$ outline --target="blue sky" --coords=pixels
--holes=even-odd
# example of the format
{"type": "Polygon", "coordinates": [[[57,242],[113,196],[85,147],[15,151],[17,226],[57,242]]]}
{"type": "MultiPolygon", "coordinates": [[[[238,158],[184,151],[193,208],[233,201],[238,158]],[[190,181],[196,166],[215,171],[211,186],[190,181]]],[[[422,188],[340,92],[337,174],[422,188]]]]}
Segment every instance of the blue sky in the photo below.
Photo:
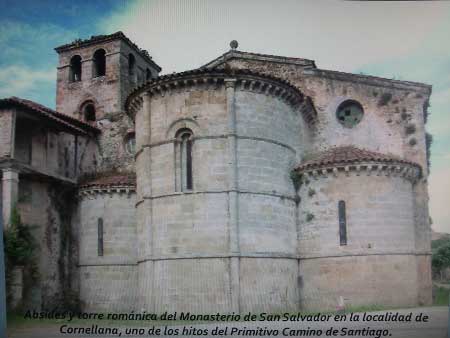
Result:
{"type": "Polygon", "coordinates": [[[435,136],[432,151],[432,171],[430,177],[430,206],[435,229],[450,232],[450,210],[448,206],[450,187],[450,45],[447,40],[450,35],[450,2],[341,2],[329,0],[318,1],[274,0],[89,0],[70,1],[66,0],[0,0],[0,97],[15,95],[31,99],[51,107],[55,107],[55,91],[57,55],[52,48],[79,38],[87,38],[92,35],[107,34],[121,30],[142,48],[147,49],[165,73],[195,68],[227,51],[229,40],[238,39],[240,50],[313,59],[320,68],[360,73],[423,82],[433,85],[429,123],[426,128],[435,136]]]}

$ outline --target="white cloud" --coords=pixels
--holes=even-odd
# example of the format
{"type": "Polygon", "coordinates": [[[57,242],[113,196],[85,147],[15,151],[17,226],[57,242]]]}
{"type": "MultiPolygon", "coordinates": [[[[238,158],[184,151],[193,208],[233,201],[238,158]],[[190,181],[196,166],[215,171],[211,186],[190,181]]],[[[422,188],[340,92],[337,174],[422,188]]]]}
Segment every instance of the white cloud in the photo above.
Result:
{"type": "MultiPolygon", "coordinates": [[[[163,73],[186,70],[200,66],[228,50],[228,42],[233,39],[239,40],[239,50],[314,59],[320,68],[348,71],[354,71],[366,65],[392,65],[392,70],[382,66],[384,72],[398,76],[398,69],[403,69],[402,79],[407,80],[425,79],[438,80],[442,77],[442,70],[424,68],[423,62],[432,67],[434,60],[440,60],[450,54],[450,48],[447,39],[450,28],[450,2],[422,2],[294,1],[270,1],[266,0],[250,1],[231,0],[227,1],[209,0],[149,0],[145,1],[128,2],[116,13],[98,23],[98,28],[105,33],[122,30],[142,48],[148,49],[155,61],[163,67],[163,73]]],[[[450,232],[450,210],[448,206],[450,187],[450,154],[438,154],[432,150],[433,158],[430,180],[430,207],[435,230],[450,232]]],[[[433,149],[439,144],[441,150],[450,132],[450,115],[447,111],[450,106],[450,93],[447,89],[432,94],[432,112],[428,128],[435,136],[433,149]]]]}
{"type": "Polygon", "coordinates": [[[439,2],[353,2],[331,1],[316,2],[282,1],[215,1],[211,0],[173,1],[151,0],[147,1],[127,2],[126,6],[112,16],[99,22],[98,27],[107,32],[122,30],[143,48],[148,48],[150,52],[163,67],[163,72],[179,71],[196,67],[219,55],[228,49],[228,42],[233,39],[237,39],[242,50],[315,59],[320,67],[350,71],[367,64],[406,55],[417,49],[432,33],[448,12],[450,4],[439,2]]]}
{"type": "Polygon", "coordinates": [[[12,65],[6,67],[0,68],[0,97],[15,96],[29,97],[34,91],[39,90],[39,88],[43,83],[52,84],[56,82],[56,68],[44,69],[35,69],[25,66],[12,65]]]}

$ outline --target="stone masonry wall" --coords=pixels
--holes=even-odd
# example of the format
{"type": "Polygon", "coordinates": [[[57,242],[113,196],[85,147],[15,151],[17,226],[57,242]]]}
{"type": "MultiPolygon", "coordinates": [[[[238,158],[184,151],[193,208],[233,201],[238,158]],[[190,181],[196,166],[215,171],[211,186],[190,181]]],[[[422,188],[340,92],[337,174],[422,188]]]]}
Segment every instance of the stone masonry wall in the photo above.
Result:
{"type": "Polygon", "coordinates": [[[288,80],[312,98],[318,114],[318,119],[310,134],[304,132],[304,155],[308,157],[333,146],[352,145],[383,153],[390,153],[419,164],[422,169],[423,176],[412,186],[413,202],[413,229],[409,229],[409,238],[414,233],[415,246],[414,251],[425,256],[417,256],[422,263],[417,263],[420,287],[419,302],[429,304],[431,299],[431,275],[426,261],[430,262],[430,230],[428,206],[428,191],[427,187],[428,167],[426,159],[425,126],[428,102],[431,91],[430,87],[410,82],[385,79],[358,74],[350,74],[318,69],[307,62],[292,60],[263,59],[250,54],[244,58],[233,58],[227,61],[228,65],[233,68],[250,69],[261,73],[268,74],[288,80]],[[345,128],[337,121],[336,110],[340,103],[348,99],[359,101],[364,108],[364,116],[361,122],[353,128],[345,128]]]}
{"type": "Polygon", "coordinates": [[[91,169],[102,171],[116,170],[121,171],[134,171],[134,163],[133,154],[126,151],[125,143],[128,135],[133,131],[133,125],[131,120],[124,112],[123,105],[130,91],[145,81],[146,69],[149,69],[153,77],[157,76],[158,70],[151,65],[138,53],[122,40],[116,40],[83,47],[60,53],[57,80],[57,98],[56,109],[60,112],[82,120],[81,111],[84,103],[90,101],[94,103],[96,111],[96,120],[95,125],[103,131],[98,138],[98,151],[97,166],[91,169]],[[93,77],[93,55],[95,51],[102,48],[106,51],[106,76],[93,77]],[[80,55],[82,59],[82,80],[77,82],[69,82],[70,60],[75,55],[80,55]],[[136,60],[135,70],[133,74],[129,74],[128,65],[130,53],[134,55],[136,60]]]}
{"type": "Polygon", "coordinates": [[[135,201],[135,194],[120,193],[114,192],[109,193],[103,192],[90,195],[82,195],[79,205],[80,222],[79,227],[79,265],[80,287],[80,298],[83,309],[87,311],[113,311],[130,310],[136,308],[137,273],[136,266],[136,248],[134,244],[136,240],[135,201]],[[103,218],[103,256],[98,255],[98,218],[103,218]]]}
{"type": "Polygon", "coordinates": [[[39,309],[50,309],[61,305],[69,289],[68,283],[71,278],[71,266],[72,262],[69,253],[73,244],[70,234],[71,216],[71,209],[74,202],[70,197],[72,194],[69,186],[53,185],[46,182],[42,182],[21,178],[19,185],[19,199],[17,205],[23,223],[29,226],[36,240],[37,246],[35,258],[39,273],[38,280],[32,281],[26,276],[24,300],[24,307],[39,309]]]}
{"type": "Polygon", "coordinates": [[[298,307],[298,290],[297,286],[298,264],[296,253],[295,193],[289,173],[297,161],[296,147],[301,147],[302,125],[300,114],[278,99],[253,92],[237,89],[230,106],[230,88],[197,85],[189,89],[178,90],[144,99],[143,107],[136,117],[137,147],[138,222],[139,254],[139,290],[143,296],[141,306],[158,312],[168,310],[205,312],[216,311],[244,311],[270,309],[294,309],[298,307]],[[177,170],[175,134],[181,128],[190,128],[193,132],[193,175],[194,187],[192,191],[180,192],[177,188],[177,170]],[[236,114],[235,126],[237,141],[234,156],[230,147],[230,114],[236,114]],[[229,166],[236,159],[238,191],[236,200],[229,166]],[[237,233],[233,226],[235,219],[235,214],[239,229],[237,233]],[[237,240],[239,252],[232,249],[237,240]]]}
{"type": "Polygon", "coordinates": [[[336,178],[331,175],[326,177],[320,176],[316,179],[308,177],[299,192],[301,200],[299,214],[300,230],[299,235],[300,271],[303,281],[300,293],[303,308],[309,310],[337,307],[337,297],[343,296],[347,306],[375,304],[406,306],[418,303],[418,280],[415,244],[413,191],[411,182],[401,177],[386,176],[373,173],[369,176],[363,171],[357,175],[354,171],[348,175],[340,172],[336,178]],[[346,213],[347,245],[340,245],[338,206],[340,200],[345,201],[346,213]],[[405,292],[394,292],[400,288],[405,292]]]}

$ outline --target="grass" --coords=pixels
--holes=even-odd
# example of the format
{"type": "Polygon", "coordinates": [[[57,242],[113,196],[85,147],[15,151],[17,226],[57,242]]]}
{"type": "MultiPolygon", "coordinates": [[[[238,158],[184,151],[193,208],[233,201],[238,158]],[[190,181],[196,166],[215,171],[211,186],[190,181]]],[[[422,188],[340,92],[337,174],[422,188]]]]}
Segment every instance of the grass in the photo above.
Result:
{"type": "Polygon", "coordinates": [[[449,303],[449,299],[450,289],[445,288],[441,287],[435,287],[434,290],[433,305],[438,306],[447,306],[449,303]]]}

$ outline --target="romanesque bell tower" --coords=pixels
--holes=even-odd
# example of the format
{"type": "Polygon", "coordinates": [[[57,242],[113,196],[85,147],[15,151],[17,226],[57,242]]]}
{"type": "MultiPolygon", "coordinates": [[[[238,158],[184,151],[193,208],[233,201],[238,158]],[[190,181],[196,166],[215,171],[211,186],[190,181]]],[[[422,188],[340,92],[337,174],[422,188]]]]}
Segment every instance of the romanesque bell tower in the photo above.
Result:
{"type": "Polygon", "coordinates": [[[131,122],[124,112],[124,104],[128,94],[136,87],[153,78],[157,77],[161,69],[152,59],[148,52],[139,48],[121,32],[108,35],[93,36],[86,40],[76,40],[71,43],[54,48],[59,55],[59,63],[57,71],[57,82],[56,111],[94,125],[102,131],[97,142],[99,150],[97,167],[99,171],[109,170],[132,170],[134,146],[134,130],[131,122]]]}

